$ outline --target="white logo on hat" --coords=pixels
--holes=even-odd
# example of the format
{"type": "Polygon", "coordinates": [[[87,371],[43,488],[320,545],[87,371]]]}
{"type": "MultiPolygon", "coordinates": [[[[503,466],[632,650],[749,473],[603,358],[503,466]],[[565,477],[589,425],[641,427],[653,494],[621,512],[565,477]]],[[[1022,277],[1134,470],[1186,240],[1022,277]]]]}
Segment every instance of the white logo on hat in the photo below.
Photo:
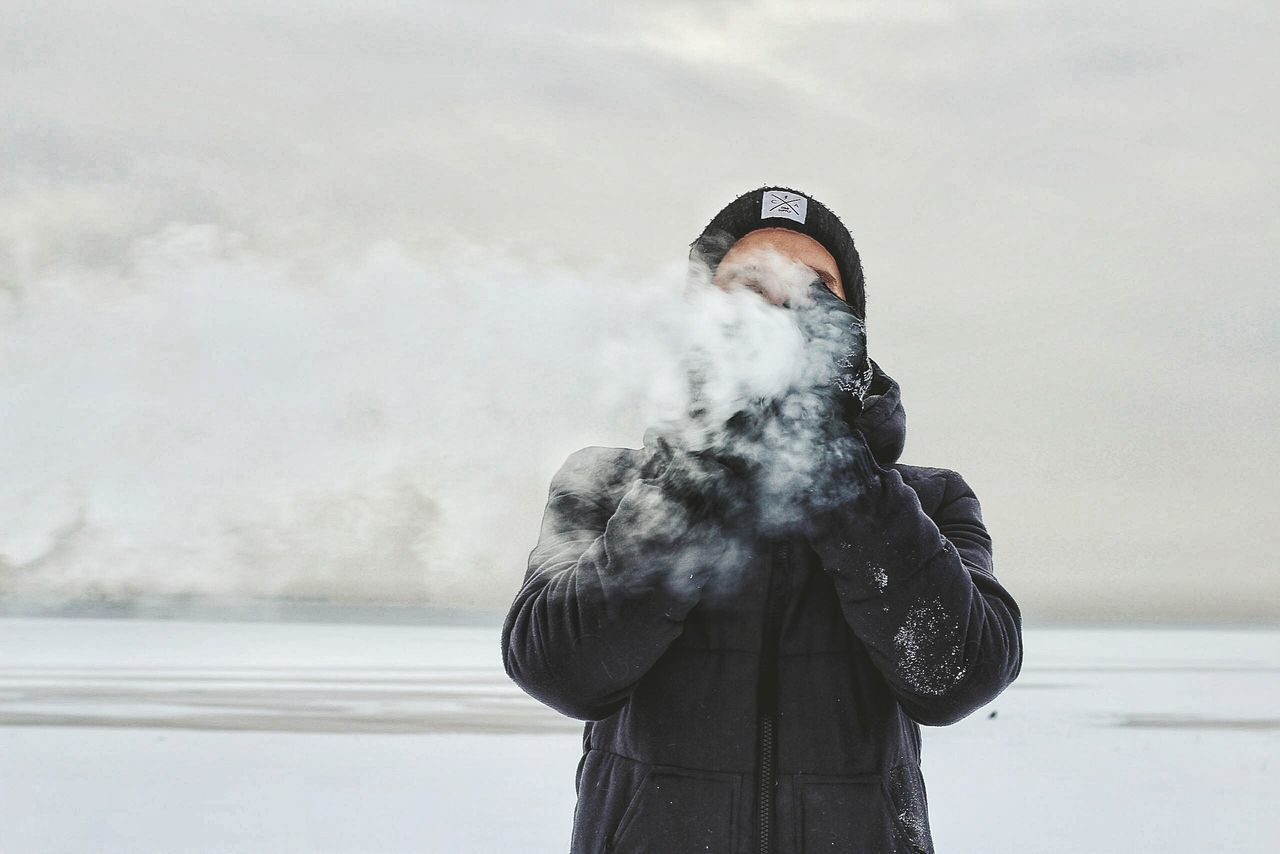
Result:
{"type": "Polygon", "coordinates": [[[799,194],[777,190],[765,190],[762,199],[761,219],[774,218],[787,218],[802,224],[806,222],[807,212],[807,198],[799,194]]]}

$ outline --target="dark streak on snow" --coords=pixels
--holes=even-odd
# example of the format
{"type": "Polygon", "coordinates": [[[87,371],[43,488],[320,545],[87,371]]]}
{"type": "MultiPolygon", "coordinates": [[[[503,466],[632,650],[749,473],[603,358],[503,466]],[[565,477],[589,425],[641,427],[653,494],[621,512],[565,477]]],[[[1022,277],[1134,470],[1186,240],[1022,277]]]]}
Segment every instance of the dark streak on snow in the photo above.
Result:
{"type": "Polygon", "coordinates": [[[1280,718],[1229,719],[1223,718],[1212,718],[1189,714],[1139,714],[1123,716],[1113,722],[1114,726],[1138,728],[1206,730],[1267,731],[1280,730],[1280,718]]]}
{"type": "Polygon", "coordinates": [[[520,692],[500,669],[447,668],[406,671],[400,677],[381,670],[362,676],[355,670],[265,672],[261,669],[176,669],[154,675],[110,669],[67,672],[0,670],[0,727],[93,727],[266,732],[403,734],[472,733],[514,734],[562,733],[580,731],[583,723],[556,714],[520,692]]]}

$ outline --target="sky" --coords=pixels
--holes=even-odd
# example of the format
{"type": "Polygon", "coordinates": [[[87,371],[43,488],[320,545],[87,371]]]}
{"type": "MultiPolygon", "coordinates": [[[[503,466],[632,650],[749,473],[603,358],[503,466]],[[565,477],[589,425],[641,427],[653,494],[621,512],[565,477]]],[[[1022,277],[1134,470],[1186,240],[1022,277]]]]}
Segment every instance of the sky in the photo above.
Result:
{"type": "Polygon", "coordinates": [[[851,227],[867,274],[869,352],[902,385],[909,434],[902,462],[958,470],[979,496],[999,575],[1030,619],[1248,621],[1280,620],[1280,503],[1276,500],[1280,203],[1273,85],[1280,70],[1280,15],[1270,3],[989,2],[642,3],[22,3],[0,1],[0,478],[0,597],[278,596],[501,609],[515,598],[554,470],[583,445],[638,446],[689,244],[723,204],[759,185],[793,186],[823,201],[851,227]]]}

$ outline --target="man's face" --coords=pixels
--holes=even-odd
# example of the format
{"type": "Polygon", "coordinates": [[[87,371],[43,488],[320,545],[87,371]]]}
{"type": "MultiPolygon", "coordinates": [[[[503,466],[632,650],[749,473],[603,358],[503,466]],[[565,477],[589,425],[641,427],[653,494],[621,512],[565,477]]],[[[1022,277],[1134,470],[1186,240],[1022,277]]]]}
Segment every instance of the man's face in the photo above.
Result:
{"type": "Polygon", "coordinates": [[[750,232],[733,244],[718,266],[713,282],[721,287],[726,287],[734,280],[740,281],[757,290],[771,302],[779,305],[782,299],[777,293],[753,283],[750,273],[754,260],[762,253],[771,250],[812,269],[823,281],[827,289],[843,300],[845,295],[837,263],[829,251],[813,238],[787,228],[769,227],[750,232]]]}

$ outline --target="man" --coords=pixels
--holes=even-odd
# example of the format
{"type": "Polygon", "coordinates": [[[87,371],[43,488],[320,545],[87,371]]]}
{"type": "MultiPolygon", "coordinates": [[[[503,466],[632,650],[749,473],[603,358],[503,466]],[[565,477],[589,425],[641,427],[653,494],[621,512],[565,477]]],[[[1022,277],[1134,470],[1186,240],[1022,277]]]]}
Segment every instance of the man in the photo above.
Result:
{"type": "Polygon", "coordinates": [[[933,852],[925,786],[920,770],[920,726],[948,726],[990,701],[1017,677],[1022,663],[1021,615],[1015,601],[994,576],[991,544],[973,489],[953,470],[902,464],[906,420],[900,387],[867,353],[862,265],[849,232],[821,202],[789,188],[761,188],[739,197],[716,216],[692,246],[691,257],[723,289],[747,287],[793,321],[826,373],[807,372],[776,396],[749,401],[723,424],[708,406],[692,406],[688,421],[707,429],[649,429],[642,449],[587,448],[572,454],[553,480],[537,547],[502,631],[507,674],[530,695],[585,724],[571,846],[573,854],[592,852],[933,852]],[[809,289],[785,281],[799,269],[809,289]]]}

